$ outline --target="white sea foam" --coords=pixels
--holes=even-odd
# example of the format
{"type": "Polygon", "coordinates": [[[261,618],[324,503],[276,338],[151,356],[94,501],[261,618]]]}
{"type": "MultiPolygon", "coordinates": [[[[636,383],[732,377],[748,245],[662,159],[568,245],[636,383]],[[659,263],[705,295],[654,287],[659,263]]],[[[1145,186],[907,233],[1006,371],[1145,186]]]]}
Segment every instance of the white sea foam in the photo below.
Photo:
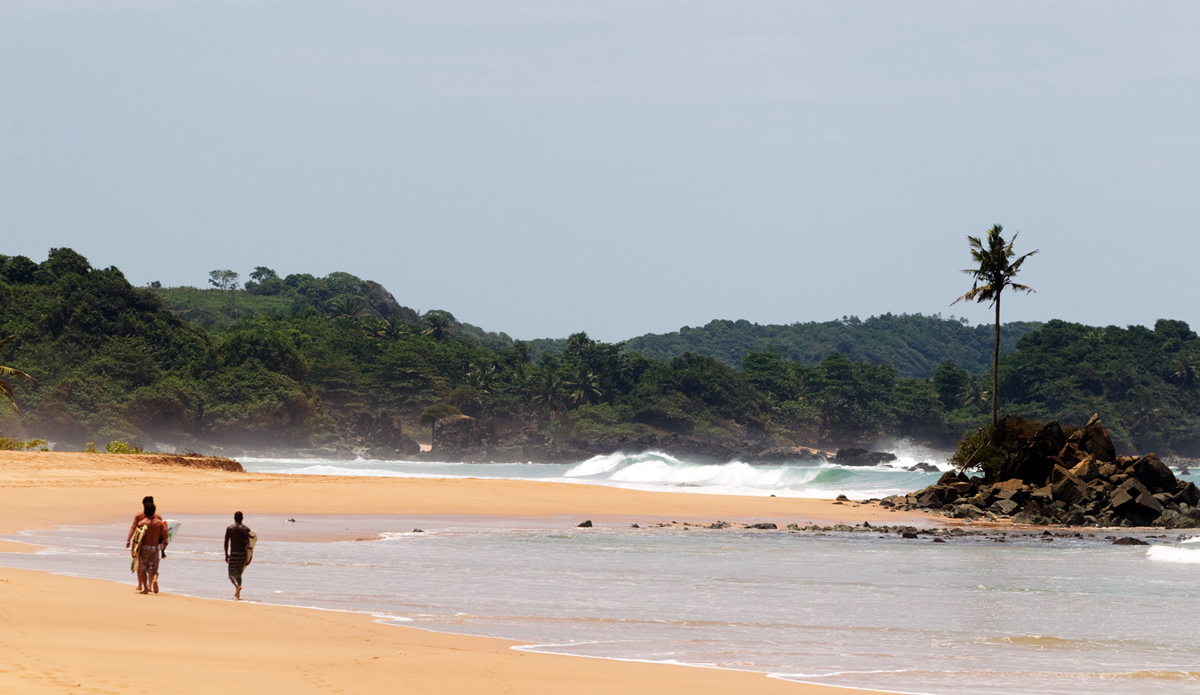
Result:
{"type": "Polygon", "coordinates": [[[1168,545],[1156,545],[1147,549],[1146,554],[1149,559],[1154,561],[1181,564],[1200,564],[1200,549],[1181,548],[1168,545]]]}
{"type": "Polygon", "coordinates": [[[661,452],[631,454],[619,453],[597,456],[575,464],[522,463],[484,464],[395,461],[343,461],[300,459],[243,459],[242,464],[252,472],[323,475],[428,478],[479,478],[581,483],[637,489],[709,494],[773,495],[792,497],[833,497],[842,493],[854,498],[879,497],[911,491],[928,485],[937,474],[904,470],[919,462],[934,462],[945,468],[945,457],[904,441],[893,447],[899,459],[888,465],[860,467],[843,466],[823,460],[801,461],[784,464],[754,464],[738,461],[720,464],[696,463],[661,452]]]}

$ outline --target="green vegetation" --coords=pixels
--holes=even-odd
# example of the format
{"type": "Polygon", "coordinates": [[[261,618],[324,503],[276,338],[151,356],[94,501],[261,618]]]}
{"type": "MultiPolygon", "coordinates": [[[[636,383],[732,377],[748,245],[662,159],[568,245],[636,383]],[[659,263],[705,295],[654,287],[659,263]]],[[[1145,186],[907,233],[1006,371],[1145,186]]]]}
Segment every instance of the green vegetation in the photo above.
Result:
{"type": "Polygon", "coordinates": [[[40,439],[24,440],[26,441],[4,437],[0,437],[0,450],[15,451],[48,451],[47,441],[40,439]]]}
{"type": "Polygon", "coordinates": [[[993,385],[991,394],[993,427],[998,421],[998,400],[999,392],[997,384],[1001,337],[1000,310],[1002,293],[1005,288],[1031,293],[1033,289],[1013,281],[1024,262],[1039,251],[1033,251],[1011,261],[1015,254],[1013,247],[1017,234],[1013,235],[1013,241],[1006,244],[1002,236],[1002,225],[994,225],[988,232],[987,238],[988,244],[985,249],[980,238],[968,236],[972,259],[978,264],[977,268],[962,271],[974,278],[973,289],[957,299],[954,303],[962,301],[991,302],[995,310],[995,335],[992,368],[993,385]]]}
{"type": "Polygon", "coordinates": [[[1002,358],[1000,371],[1001,407],[1010,413],[1043,420],[1056,419],[1066,425],[1083,425],[1094,412],[1101,417],[1119,450],[1200,457],[1200,338],[1182,321],[1158,320],[1152,330],[1141,326],[1096,328],[1062,321],[1050,321],[1042,331],[1022,337],[1017,351],[1002,358]]]}
{"type": "MultiPolygon", "coordinates": [[[[905,436],[944,447],[989,423],[990,370],[965,356],[994,348],[992,330],[938,317],[897,316],[785,327],[719,322],[675,338],[707,336],[725,357],[689,352],[660,357],[578,333],[551,345],[517,341],[464,324],[445,311],[417,312],[401,306],[379,285],[347,274],[279,276],[268,268],[256,268],[242,289],[134,288],[116,268],[96,269],[70,249],[52,249],[46,261],[0,256],[0,335],[16,335],[5,346],[6,361],[38,381],[13,383],[23,411],[0,414],[0,433],[21,440],[37,435],[79,449],[89,442],[173,444],[194,449],[210,444],[251,447],[392,446],[397,430],[422,439],[437,420],[461,414],[479,419],[497,431],[530,428],[554,438],[675,433],[701,438],[837,446],[905,436]]],[[[1000,412],[1079,425],[1098,411],[1120,448],[1200,454],[1200,339],[1182,322],[1160,320],[1153,331],[1139,327],[1097,329],[1055,321],[1040,329],[1025,323],[1006,332],[1025,335],[999,362],[1000,412]]]]}
{"type": "MultiPolygon", "coordinates": [[[[28,374],[24,372],[11,367],[0,365],[0,395],[3,395],[9,403],[14,412],[20,415],[20,411],[13,393],[10,386],[2,377],[20,377],[36,384],[36,380],[28,374]]],[[[6,338],[0,340],[0,349],[12,339],[15,335],[11,335],[6,338]]]]}
{"type": "MultiPolygon", "coordinates": [[[[965,320],[935,316],[886,314],[861,320],[855,316],[827,322],[800,323],[788,325],[760,325],[745,321],[715,320],[702,327],[685,327],[674,333],[645,335],[625,342],[627,349],[651,359],[667,359],[688,353],[713,357],[729,366],[737,368],[745,355],[751,352],[775,349],[791,360],[815,364],[829,354],[842,353],[854,361],[893,365],[901,377],[930,378],[939,364],[951,359],[972,374],[982,374],[991,368],[987,355],[992,345],[992,332],[988,326],[970,327],[965,320]]],[[[1020,337],[1041,327],[1040,323],[1015,322],[1004,325],[1001,353],[1011,352],[1020,337]]],[[[532,341],[536,349],[556,352],[561,350],[562,341],[532,341]]]]}
{"type": "Polygon", "coordinates": [[[132,444],[122,441],[116,440],[108,443],[105,448],[106,453],[111,454],[141,454],[145,453],[143,447],[137,444],[132,444]]]}

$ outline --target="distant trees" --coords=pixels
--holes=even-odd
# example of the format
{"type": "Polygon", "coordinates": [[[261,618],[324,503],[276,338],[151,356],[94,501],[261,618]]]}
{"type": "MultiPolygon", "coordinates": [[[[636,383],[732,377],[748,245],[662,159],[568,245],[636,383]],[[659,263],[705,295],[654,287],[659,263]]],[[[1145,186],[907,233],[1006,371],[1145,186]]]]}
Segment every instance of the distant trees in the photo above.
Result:
{"type": "Polygon", "coordinates": [[[972,290],[958,298],[952,305],[961,301],[991,302],[995,310],[995,336],[992,369],[992,422],[994,427],[998,419],[998,377],[1001,333],[1000,314],[1000,301],[1003,290],[1007,288],[1028,293],[1033,292],[1032,288],[1013,281],[1024,262],[1039,251],[1035,250],[1013,260],[1015,253],[1013,249],[1017,234],[1013,235],[1012,241],[1006,243],[1002,235],[1002,226],[997,224],[987,231],[986,245],[979,237],[967,236],[973,259],[979,267],[962,270],[974,279],[972,290]]]}
{"type": "Polygon", "coordinates": [[[220,290],[236,290],[239,286],[239,274],[234,271],[226,269],[227,270],[214,270],[209,272],[209,284],[214,287],[220,290]]]}
{"type": "Polygon", "coordinates": [[[256,266],[249,276],[255,282],[261,283],[269,279],[278,277],[277,273],[272,269],[262,266],[256,266]]]}
{"type": "MultiPolygon", "coordinates": [[[[556,437],[610,434],[636,439],[650,432],[670,432],[713,440],[744,438],[766,445],[864,445],[903,435],[941,446],[989,422],[990,378],[945,355],[916,378],[886,360],[855,359],[862,350],[895,357],[940,335],[959,352],[994,353],[994,330],[931,317],[881,317],[832,325],[823,340],[847,339],[844,352],[813,342],[815,358],[789,354],[801,343],[766,344],[743,355],[735,366],[695,352],[659,360],[577,332],[548,351],[545,342],[505,341],[433,310],[423,318],[398,304],[378,284],[343,273],[262,277],[261,292],[237,294],[241,316],[221,313],[222,322],[188,323],[191,315],[214,317],[213,306],[228,306],[228,291],[170,288],[157,291],[132,286],[117,269],[92,269],[77,253],[58,251],[52,263],[0,255],[0,335],[20,335],[4,344],[4,364],[18,364],[38,379],[18,391],[22,425],[31,435],[71,443],[118,440],[189,441],[305,446],[335,444],[354,429],[360,414],[387,415],[407,429],[432,425],[440,417],[467,413],[497,430],[530,427],[556,437]],[[892,352],[885,350],[883,326],[893,333],[892,352]]],[[[1004,342],[1020,331],[1003,329],[998,385],[1013,415],[1079,425],[1098,412],[1121,449],[1200,457],[1200,338],[1182,321],[1161,320],[1152,327],[1090,327],[1055,320],[1026,335],[1005,355],[1004,342]]],[[[726,338],[767,327],[722,322],[726,338]]],[[[6,387],[28,375],[3,370],[6,387]]]]}

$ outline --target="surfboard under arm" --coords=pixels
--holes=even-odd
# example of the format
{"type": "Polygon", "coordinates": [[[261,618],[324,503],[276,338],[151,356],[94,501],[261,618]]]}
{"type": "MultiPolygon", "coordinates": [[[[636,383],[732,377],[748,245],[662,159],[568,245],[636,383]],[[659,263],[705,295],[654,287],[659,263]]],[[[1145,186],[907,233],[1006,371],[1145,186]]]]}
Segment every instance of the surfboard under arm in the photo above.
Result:
{"type": "Polygon", "coordinates": [[[132,541],[131,572],[136,572],[138,568],[141,547],[143,538],[146,530],[146,526],[139,526],[136,530],[132,541]]]}

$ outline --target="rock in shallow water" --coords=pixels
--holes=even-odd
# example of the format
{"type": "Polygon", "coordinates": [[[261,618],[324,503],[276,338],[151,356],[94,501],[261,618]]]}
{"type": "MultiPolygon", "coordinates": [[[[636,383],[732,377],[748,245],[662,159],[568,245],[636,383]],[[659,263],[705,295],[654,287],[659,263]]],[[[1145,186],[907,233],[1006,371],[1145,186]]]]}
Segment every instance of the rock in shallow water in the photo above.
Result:
{"type": "Polygon", "coordinates": [[[1145,545],[1150,545],[1148,542],[1134,537],[1123,537],[1113,541],[1112,545],[1126,545],[1130,546],[1145,545]]]}

